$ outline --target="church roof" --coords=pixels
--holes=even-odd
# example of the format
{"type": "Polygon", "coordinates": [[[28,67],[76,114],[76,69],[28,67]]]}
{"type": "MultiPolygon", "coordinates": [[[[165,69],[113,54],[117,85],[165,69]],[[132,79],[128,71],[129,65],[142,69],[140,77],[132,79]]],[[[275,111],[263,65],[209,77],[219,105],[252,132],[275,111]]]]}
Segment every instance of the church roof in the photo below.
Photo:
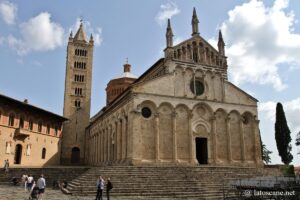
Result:
{"type": "Polygon", "coordinates": [[[0,103],[4,105],[8,104],[12,104],[21,108],[34,111],[37,112],[42,113],[46,115],[51,116],[51,117],[61,121],[65,121],[69,119],[54,113],[41,108],[35,106],[28,103],[26,99],[24,102],[23,102],[10,97],[6,96],[2,94],[0,94],[0,103]]]}
{"type": "Polygon", "coordinates": [[[80,25],[80,26],[77,32],[74,37],[74,40],[87,42],[87,38],[83,25],[82,21],[80,25]]]}
{"type": "Polygon", "coordinates": [[[129,72],[125,72],[121,74],[122,75],[117,76],[114,78],[113,79],[128,78],[132,78],[136,79],[138,77],[133,74],[129,72]]]}

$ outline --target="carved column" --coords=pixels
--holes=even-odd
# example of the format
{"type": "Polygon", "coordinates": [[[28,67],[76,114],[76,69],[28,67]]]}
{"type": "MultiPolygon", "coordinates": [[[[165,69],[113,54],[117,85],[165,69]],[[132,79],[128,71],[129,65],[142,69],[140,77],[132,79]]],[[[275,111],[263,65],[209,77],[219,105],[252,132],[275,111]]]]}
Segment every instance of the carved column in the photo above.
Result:
{"type": "Polygon", "coordinates": [[[240,132],[241,136],[240,134],[241,144],[241,155],[242,161],[244,164],[245,160],[245,148],[244,133],[245,135],[244,130],[244,126],[243,122],[244,118],[242,115],[240,118],[240,132]]]}
{"type": "Polygon", "coordinates": [[[111,161],[110,155],[111,156],[110,152],[111,146],[111,126],[109,125],[107,136],[107,160],[110,161],[111,161]]]}
{"type": "Polygon", "coordinates": [[[115,125],[115,133],[114,148],[114,160],[117,161],[118,160],[118,156],[116,155],[118,155],[117,151],[118,153],[118,147],[119,149],[118,142],[118,123],[116,120],[115,125]]]}
{"type": "Polygon", "coordinates": [[[190,140],[190,146],[189,144],[190,150],[189,148],[190,154],[190,162],[191,164],[195,164],[195,158],[196,158],[194,146],[195,146],[194,143],[193,133],[192,126],[192,119],[193,115],[192,111],[189,111],[188,118],[188,123],[189,131],[188,129],[190,140]]]}
{"type": "Polygon", "coordinates": [[[255,158],[255,160],[256,164],[260,164],[262,161],[261,149],[261,145],[259,129],[259,122],[261,121],[257,120],[254,120],[253,126],[254,130],[254,142],[255,140],[254,146],[255,144],[254,148],[255,154],[254,152],[255,158]]]}
{"type": "Polygon", "coordinates": [[[128,151],[127,153],[128,149],[128,116],[125,116],[125,159],[127,159],[128,151]]]}
{"type": "Polygon", "coordinates": [[[157,113],[153,116],[155,116],[155,144],[156,142],[155,149],[155,159],[157,163],[159,160],[159,113],[157,113]]]}
{"type": "Polygon", "coordinates": [[[104,161],[107,161],[108,154],[106,153],[108,153],[107,150],[107,138],[108,140],[107,136],[108,132],[107,130],[107,126],[104,130],[104,161]]]}
{"type": "Polygon", "coordinates": [[[213,93],[213,98],[211,99],[215,100],[216,100],[215,90],[216,92],[215,83],[215,73],[213,73],[211,77],[212,85],[212,93],[213,91],[212,95],[213,93]]]}
{"type": "Polygon", "coordinates": [[[122,160],[125,160],[126,156],[125,157],[126,151],[126,118],[125,115],[122,119],[122,142],[121,140],[122,146],[122,155],[121,153],[122,160]]]}
{"type": "Polygon", "coordinates": [[[173,140],[173,161],[176,162],[177,162],[177,143],[176,128],[176,122],[177,114],[174,110],[174,112],[172,112],[172,124],[173,140]]]}
{"type": "Polygon", "coordinates": [[[216,133],[216,119],[215,112],[211,119],[211,125],[212,129],[211,133],[212,137],[212,144],[213,148],[211,149],[213,149],[212,156],[213,164],[216,164],[217,162],[217,147],[216,136],[217,138],[216,133]]]}
{"type": "Polygon", "coordinates": [[[186,92],[186,71],[184,70],[186,70],[185,68],[182,72],[183,82],[183,96],[185,97],[187,95],[186,92]]]}
{"type": "Polygon", "coordinates": [[[228,150],[227,148],[228,156],[227,156],[228,158],[228,162],[231,163],[232,161],[231,145],[231,141],[230,126],[230,118],[231,117],[227,116],[226,121],[226,132],[228,140],[228,145],[227,143],[228,147],[227,145],[228,150]]]}
{"type": "Polygon", "coordinates": [[[118,143],[117,141],[118,145],[118,159],[119,161],[122,160],[122,137],[123,133],[122,126],[123,128],[123,123],[122,119],[119,119],[119,129],[118,134],[119,132],[118,137],[118,143]]]}

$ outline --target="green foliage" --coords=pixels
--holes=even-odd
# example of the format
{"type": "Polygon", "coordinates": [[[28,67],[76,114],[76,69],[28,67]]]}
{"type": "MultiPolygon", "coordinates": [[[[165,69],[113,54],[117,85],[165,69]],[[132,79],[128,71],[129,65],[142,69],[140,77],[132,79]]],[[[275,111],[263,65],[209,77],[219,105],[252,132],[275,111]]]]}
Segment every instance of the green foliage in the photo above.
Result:
{"type": "Polygon", "coordinates": [[[270,153],[271,155],[272,153],[272,151],[270,151],[267,149],[265,143],[264,145],[261,139],[261,135],[259,133],[260,138],[261,150],[262,160],[267,164],[271,163],[270,153]]]}
{"type": "Polygon", "coordinates": [[[276,113],[275,132],[275,136],[277,148],[280,156],[283,163],[287,165],[292,162],[293,158],[293,156],[291,153],[292,147],[290,143],[291,141],[290,131],[288,126],[282,104],[281,103],[277,103],[276,109],[276,113]]]}
{"type": "Polygon", "coordinates": [[[272,151],[269,151],[266,147],[266,145],[262,143],[262,157],[263,161],[267,164],[271,163],[270,153],[271,155],[272,153],[272,151]]]}
{"type": "Polygon", "coordinates": [[[286,165],[282,167],[281,166],[281,171],[282,171],[284,175],[288,176],[292,176],[290,175],[294,176],[295,174],[294,170],[294,166],[292,165],[286,165]]]}

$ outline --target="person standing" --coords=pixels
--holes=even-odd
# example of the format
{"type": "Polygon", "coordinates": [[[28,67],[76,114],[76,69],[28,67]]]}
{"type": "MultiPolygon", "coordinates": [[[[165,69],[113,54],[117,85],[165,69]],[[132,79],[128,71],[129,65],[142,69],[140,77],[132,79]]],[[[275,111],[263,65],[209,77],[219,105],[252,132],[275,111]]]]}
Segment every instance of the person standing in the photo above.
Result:
{"type": "Polygon", "coordinates": [[[8,173],[9,171],[9,161],[7,158],[4,162],[4,169],[5,173],[8,173]]]}
{"type": "Polygon", "coordinates": [[[106,188],[107,200],[111,199],[109,198],[110,196],[109,195],[110,191],[113,187],[111,182],[110,179],[110,178],[107,179],[106,188]]]}
{"type": "Polygon", "coordinates": [[[99,178],[98,178],[96,186],[97,186],[97,191],[96,200],[103,200],[102,196],[104,187],[104,181],[100,175],[99,178]]]}
{"type": "Polygon", "coordinates": [[[38,199],[41,200],[42,200],[44,195],[46,184],[46,182],[43,174],[41,174],[41,175],[37,182],[37,186],[39,189],[39,194],[38,199]]]}
{"type": "Polygon", "coordinates": [[[27,179],[26,186],[27,186],[27,190],[30,191],[31,191],[34,180],[33,176],[30,174],[27,179]]]}

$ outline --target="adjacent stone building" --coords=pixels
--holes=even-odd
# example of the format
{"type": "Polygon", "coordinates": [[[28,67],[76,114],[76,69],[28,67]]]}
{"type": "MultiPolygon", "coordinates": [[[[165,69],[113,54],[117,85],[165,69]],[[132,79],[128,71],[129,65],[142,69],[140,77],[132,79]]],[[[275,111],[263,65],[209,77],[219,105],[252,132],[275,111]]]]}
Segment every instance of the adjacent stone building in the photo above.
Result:
{"type": "MultiPolygon", "coordinates": [[[[86,130],[85,163],[89,165],[124,164],[142,165],[146,164],[155,165],[195,165],[199,164],[220,165],[238,165],[253,166],[262,164],[260,139],[257,115],[257,100],[230,82],[227,77],[227,63],[225,53],[224,42],[220,31],[217,50],[199,35],[197,14],[194,8],[192,20],[192,37],[175,46],[173,44],[173,33],[169,19],[166,34],[166,41],[165,56],[159,60],[137,79],[132,79],[132,84],[127,84],[112,98],[109,93],[113,80],[107,85],[107,105],[92,118],[90,124],[86,130]]],[[[124,81],[124,77],[119,77],[118,82],[124,81]]]]}
{"type": "Polygon", "coordinates": [[[61,142],[62,134],[62,123],[67,119],[60,116],[29,104],[27,100],[22,102],[0,94],[0,156],[1,160],[8,159],[11,166],[36,166],[59,165],[60,163],[61,142]]]}

